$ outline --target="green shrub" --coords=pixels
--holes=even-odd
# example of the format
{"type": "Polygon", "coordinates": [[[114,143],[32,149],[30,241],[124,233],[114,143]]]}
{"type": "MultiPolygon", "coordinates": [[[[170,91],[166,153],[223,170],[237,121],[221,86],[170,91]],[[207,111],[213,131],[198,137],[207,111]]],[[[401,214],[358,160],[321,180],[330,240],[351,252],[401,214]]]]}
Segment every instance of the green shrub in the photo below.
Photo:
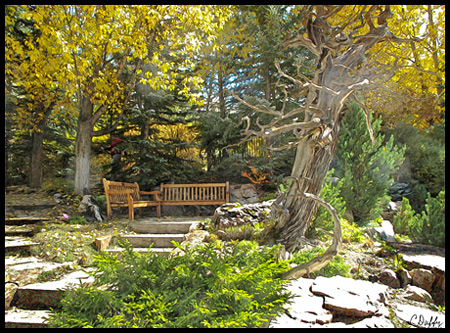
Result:
{"type": "Polygon", "coordinates": [[[410,226],[417,224],[417,218],[413,209],[412,209],[408,198],[404,197],[402,200],[402,204],[399,210],[395,215],[392,222],[395,233],[400,234],[409,234],[410,230],[410,226]]]}
{"type": "Polygon", "coordinates": [[[288,262],[275,260],[279,247],[259,247],[256,242],[245,241],[226,243],[218,241],[208,244],[203,244],[194,249],[183,249],[184,254],[167,258],[152,253],[142,254],[133,251],[130,244],[121,244],[125,249],[120,260],[115,256],[105,253],[100,254],[94,261],[96,282],[91,286],[67,290],[62,301],[62,307],[51,314],[49,324],[53,327],[150,327],[154,328],[161,327],[173,328],[190,327],[265,327],[272,317],[281,312],[289,297],[285,287],[286,281],[279,278],[280,274],[288,269],[288,262]]]}
{"type": "Polygon", "coordinates": [[[69,217],[68,222],[68,223],[72,225],[77,224],[88,224],[84,216],[77,215],[69,217]]]}
{"type": "Polygon", "coordinates": [[[100,206],[102,211],[106,212],[107,208],[106,196],[104,195],[98,195],[100,196],[96,196],[95,199],[98,203],[100,206]]]}
{"type": "Polygon", "coordinates": [[[259,234],[263,231],[264,227],[263,223],[258,223],[254,225],[252,224],[245,224],[238,226],[224,228],[225,235],[223,240],[227,241],[232,240],[257,240],[259,234]]]}
{"type": "Polygon", "coordinates": [[[445,191],[441,191],[435,199],[428,193],[425,205],[425,210],[417,215],[411,207],[407,198],[403,198],[401,207],[399,211],[394,217],[393,224],[395,232],[407,234],[415,241],[425,244],[436,245],[434,246],[445,247],[445,191]]]}
{"type": "Polygon", "coordinates": [[[365,233],[365,230],[362,228],[353,223],[341,218],[340,220],[341,224],[342,232],[342,239],[347,242],[355,242],[362,243],[367,242],[368,239],[365,233]]]}
{"type": "Polygon", "coordinates": [[[347,209],[352,211],[355,221],[360,224],[364,224],[378,217],[381,212],[383,206],[388,201],[387,191],[393,183],[393,176],[403,161],[406,147],[400,149],[394,144],[392,135],[384,144],[385,136],[380,134],[381,119],[370,120],[374,133],[375,141],[373,145],[370,139],[363,110],[355,104],[350,104],[342,123],[336,155],[338,165],[336,174],[342,181],[341,196],[345,201],[347,209]]]}
{"type": "MultiPolygon", "coordinates": [[[[392,131],[396,144],[401,145],[406,145],[405,158],[404,166],[399,170],[398,177],[404,182],[411,183],[412,180],[416,180],[425,187],[426,191],[431,193],[432,196],[437,196],[440,191],[444,190],[445,186],[445,124],[440,124],[433,126],[426,130],[420,131],[411,125],[400,123],[392,131]]],[[[418,208],[410,202],[414,209],[418,212],[418,208]]]]}
{"type": "Polygon", "coordinates": [[[427,244],[441,247],[445,247],[445,191],[441,191],[435,199],[429,193],[426,200],[425,209],[422,213],[418,215],[416,223],[410,226],[412,238],[423,244],[427,244]]]}

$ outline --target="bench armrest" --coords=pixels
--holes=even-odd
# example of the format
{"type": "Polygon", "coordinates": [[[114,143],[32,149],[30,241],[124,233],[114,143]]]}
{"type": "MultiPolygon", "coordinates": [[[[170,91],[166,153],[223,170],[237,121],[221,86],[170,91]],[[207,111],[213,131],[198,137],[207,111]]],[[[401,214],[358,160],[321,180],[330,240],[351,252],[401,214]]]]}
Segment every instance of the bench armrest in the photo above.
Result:
{"type": "Polygon", "coordinates": [[[139,191],[140,195],[148,195],[158,194],[162,193],[158,190],[154,190],[156,191],[139,191]]]}
{"type": "Polygon", "coordinates": [[[157,201],[162,201],[161,191],[157,190],[153,191],[139,191],[140,195],[155,195],[156,202],[157,201]]]}

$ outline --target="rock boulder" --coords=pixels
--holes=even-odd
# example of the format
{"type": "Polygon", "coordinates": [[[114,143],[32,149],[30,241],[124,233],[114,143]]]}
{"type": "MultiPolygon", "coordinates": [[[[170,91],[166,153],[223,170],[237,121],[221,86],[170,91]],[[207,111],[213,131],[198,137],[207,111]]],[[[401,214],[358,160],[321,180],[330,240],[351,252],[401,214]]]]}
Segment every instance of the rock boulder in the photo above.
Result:
{"type": "Polygon", "coordinates": [[[248,224],[254,224],[261,222],[269,216],[271,203],[271,201],[259,203],[242,205],[238,203],[229,203],[221,205],[215,210],[214,215],[211,221],[212,226],[222,230],[229,227],[233,227],[248,224]]]}
{"type": "Polygon", "coordinates": [[[383,284],[396,289],[401,287],[401,284],[395,272],[389,269],[385,269],[376,277],[378,277],[378,281],[383,284]]]}
{"type": "Polygon", "coordinates": [[[432,292],[432,286],[435,279],[435,277],[431,271],[426,269],[418,268],[410,271],[410,273],[412,277],[412,285],[416,286],[425,290],[428,292],[432,292]]]}
{"type": "Polygon", "coordinates": [[[243,205],[246,204],[254,204],[258,202],[259,201],[259,197],[256,188],[254,184],[239,184],[235,185],[231,185],[230,188],[230,201],[233,202],[237,202],[243,205]]]}

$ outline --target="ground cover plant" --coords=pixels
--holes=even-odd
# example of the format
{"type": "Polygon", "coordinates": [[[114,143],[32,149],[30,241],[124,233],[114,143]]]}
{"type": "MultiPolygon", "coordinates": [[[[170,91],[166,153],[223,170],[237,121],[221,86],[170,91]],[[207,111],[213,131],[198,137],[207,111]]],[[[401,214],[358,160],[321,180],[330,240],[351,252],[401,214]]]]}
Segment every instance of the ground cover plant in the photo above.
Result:
{"type": "Polygon", "coordinates": [[[48,260],[62,263],[63,262],[74,261],[82,264],[82,266],[90,265],[94,257],[98,252],[94,244],[97,237],[108,235],[117,235],[126,228],[123,224],[116,222],[95,223],[87,224],[72,224],[71,221],[83,221],[78,217],[71,217],[67,222],[45,223],[38,233],[33,236],[33,240],[41,244],[30,249],[31,254],[48,260]]]}
{"type": "Polygon", "coordinates": [[[283,288],[287,281],[280,279],[279,275],[288,268],[288,261],[276,261],[277,247],[259,247],[256,242],[246,241],[225,243],[220,240],[207,244],[203,244],[194,249],[183,249],[183,254],[167,258],[153,254],[141,254],[134,252],[128,243],[121,244],[125,249],[121,259],[114,255],[102,253],[94,259],[96,282],[91,286],[67,291],[63,300],[61,309],[54,311],[49,321],[50,327],[152,327],[156,328],[187,327],[263,327],[268,325],[269,319],[281,311],[288,300],[290,294],[283,288]]]}

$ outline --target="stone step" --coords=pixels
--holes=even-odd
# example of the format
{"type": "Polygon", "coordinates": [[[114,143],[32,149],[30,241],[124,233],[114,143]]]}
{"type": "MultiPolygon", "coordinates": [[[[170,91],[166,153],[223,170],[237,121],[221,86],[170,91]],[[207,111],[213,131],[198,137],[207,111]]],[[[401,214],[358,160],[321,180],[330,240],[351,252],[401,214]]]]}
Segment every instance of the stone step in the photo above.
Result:
{"type": "Polygon", "coordinates": [[[85,284],[91,284],[95,279],[84,271],[76,271],[63,276],[61,280],[29,284],[18,288],[15,296],[11,304],[13,306],[23,309],[30,309],[34,310],[39,309],[43,309],[56,308],[59,304],[59,302],[63,296],[63,290],[72,287],[80,286],[80,283],[85,284]]]}
{"type": "MultiPolygon", "coordinates": [[[[168,254],[173,251],[173,248],[134,248],[133,250],[139,253],[147,253],[151,252],[155,253],[159,255],[164,254],[168,254]]],[[[114,249],[107,249],[103,251],[113,254],[117,254],[121,259],[121,254],[124,249],[122,248],[118,248],[114,249]]]]}
{"type": "Polygon", "coordinates": [[[33,225],[24,225],[26,226],[18,225],[5,225],[5,236],[24,236],[28,237],[33,235],[35,231],[33,225]]]}
{"type": "Polygon", "coordinates": [[[16,309],[12,309],[5,312],[5,328],[43,328],[47,326],[45,321],[49,316],[51,312],[47,310],[32,310],[16,309]]]}
{"type": "Polygon", "coordinates": [[[168,222],[152,221],[147,222],[134,222],[128,223],[131,229],[136,232],[148,234],[175,234],[188,233],[190,228],[194,224],[199,222],[197,221],[178,221],[168,222]]]}
{"type": "Polygon", "coordinates": [[[8,252],[18,250],[27,249],[32,246],[40,245],[40,243],[34,242],[27,238],[22,237],[6,236],[5,237],[5,252],[8,252]]]}
{"type": "Polygon", "coordinates": [[[72,267],[74,263],[70,262],[59,263],[51,262],[47,262],[37,258],[33,257],[14,257],[10,258],[5,258],[5,264],[10,270],[15,271],[29,270],[40,269],[45,272],[46,271],[52,271],[57,269],[61,267],[72,267]]]}
{"type": "Polygon", "coordinates": [[[5,225],[22,225],[37,224],[51,220],[51,218],[45,217],[25,216],[27,217],[15,217],[5,218],[5,225]]]}
{"type": "Polygon", "coordinates": [[[135,248],[142,248],[149,247],[153,243],[153,248],[173,248],[174,246],[170,241],[175,241],[180,243],[184,240],[185,234],[140,234],[138,235],[123,235],[119,236],[123,239],[127,239],[135,248]]]}

